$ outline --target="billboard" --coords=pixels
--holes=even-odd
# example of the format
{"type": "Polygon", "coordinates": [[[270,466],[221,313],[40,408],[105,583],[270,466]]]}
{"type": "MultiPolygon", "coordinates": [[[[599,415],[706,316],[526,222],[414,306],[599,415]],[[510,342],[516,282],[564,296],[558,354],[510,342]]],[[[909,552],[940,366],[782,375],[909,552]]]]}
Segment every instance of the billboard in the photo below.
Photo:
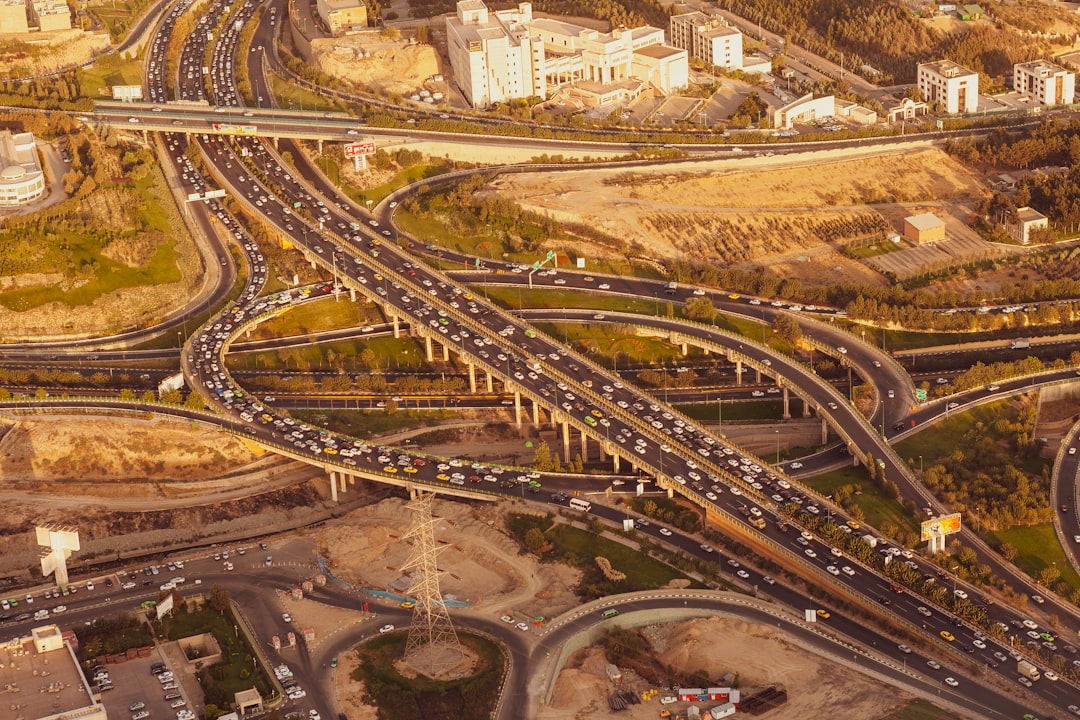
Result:
{"type": "Polygon", "coordinates": [[[921,523],[921,541],[928,541],[934,538],[941,537],[959,532],[961,528],[961,513],[952,514],[930,519],[921,523]]]}
{"type": "Polygon", "coordinates": [[[142,100],[143,94],[141,85],[113,85],[111,89],[113,99],[126,102],[136,100],[142,100]]]}
{"type": "Polygon", "coordinates": [[[374,142],[353,142],[345,145],[343,149],[345,158],[356,157],[374,154],[376,150],[374,142]]]}
{"type": "Polygon", "coordinates": [[[215,131],[224,134],[249,135],[253,135],[257,134],[257,126],[245,125],[240,126],[220,123],[213,123],[212,126],[215,131]]]}

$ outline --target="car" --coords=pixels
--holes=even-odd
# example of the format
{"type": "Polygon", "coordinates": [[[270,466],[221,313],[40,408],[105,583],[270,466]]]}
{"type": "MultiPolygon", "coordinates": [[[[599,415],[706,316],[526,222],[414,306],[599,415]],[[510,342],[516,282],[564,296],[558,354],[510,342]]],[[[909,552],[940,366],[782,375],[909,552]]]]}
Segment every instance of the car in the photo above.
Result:
{"type": "Polygon", "coordinates": [[[58,605],[52,610],[53,614],[57,614],[65,612],[67,609],[65,605],[58,605]]]}
{"type": "Polygon", "coordinates": [[[182,697],[171,702],[170,707],[174,709],[180,708],[186,705],[186,702],[182,697]]]}
{"type": "Polygon", "coordinates": [[[393,631],[396,627],[392,624],[386,624],[378,629],[379,634],[385,634],[393,631]]]}
{"type": "Polygon", "coordinates": [[[923,606],[918,606],[917,610],[920,614],[926,617],[931,617],[933,613],[927,607],[923,606]]]}
{"type": "Polygon", "coordinates": [[[661,535],[667,536],[671,536],[673,534],[672,533],[669,529],[665,528],[660,528],[659,531],[661,535]]]}
{"type": "Polygon", "coordinates": [[[800,462],[793,462],[789,464],[789,467],[794,470],[801,469],[804,465],[800,462]]]}
{"type": "Polygon", "coordinates": [[[840,354],[845,355],[849,352],[848,351],[845,346],[839,346],[838,345],[837,350],[840,354]]]}
{"type": "Polygon", "coordinates": [[[933,660],[928,660],[926,664],[933,670],[941,670],[941,665],[937,662],[933,660]]]}
{"type": "Polygon", "coordinates": [[[1067,709],[1075,715],[1080,716],[1080,706],[1074,705],[1069,705],[1067,709]]]}
{"type": "Polygon", "coordinates": [[[137,701],[129,706],[129,712],[135,712],[141,710],[145,708],[145,702],[141,701],[137,701]]]}
{"type": "Polygon", "coordinates": [[[282,618],[284,622],[289,623],[293,622],[290,613],[287,613],[287,612],[282,614],[282,618]]]}
{"type": "Polygon", "coordinates": [[[949,642],[955,642],[955,637],[950,631],[946,630],[942,630],[939,634],[941,638],[949,642]]]}
{"type": "Polygon", "coordinates": [[[300,699],[306,697],[306,691],[300,688],[294,688],[287,693],[287,696],[291,699],[295,700],[300,699]]]}
{"type": "Polygon", "coordinates": [[[1045,603],[1045,599],[1040,595],[1035,594],[1030,596],[1033,601],[1040,605],[1045,603]]]}
{"type": "Polygon", "coordinates": [[[750,575],[745,569],[740,569],[735,572],[737,576],[743,579],[749,579],[750,575]]]}
{"type": "Polygon", "coordinates": [[[831,617],[831,613],[826,610],[820,608],[815,611],[818,618],[824,619],[828,619],[831,617]]]}
{"type": "Polygon", "coordinates": [[[131,715],[131,720],[142,720],[149,717],[150,715],[149,711],[145,710],[141,710],[131,715]]]}
{"type": "Polygon", "coordinates": [[[514,622],[513,618],[509,615],[502,615],[500,618],[501,621],[508,624],[514,624],[514,622]]]}
{"type": "Polygon", "coordinates": [[[772,585],[776,584],[776,580],[770,576],[763,576],[762,579],[765,583],[772,585]]]}
{"type": "Polygon", "coordinates": [[[979,649],[986,649],[986,645],[984,641],[976,638],[971,642],[975,647],[979,649]]]}
{"type": "Polygon", "coordinates": [[[954,590],[954,595],[961,599],[968,599],[968,593],[960,588],[954,590]]]}
{"type": "Polygon", "coordinates": [[[1042,674],[1044,678],[1050,681],[1055,681],[1059,680],[1059,676],[1053,671],[1047,668],[1042,674]]]}
{"type": "Polygon", "coordinates": [[[321,717],[317,710],[313,709],[309,710],[309,720],[321,720],[321,717]]]}
{"type": "Polygon", "coordinates": [[[529,625],[524,622],[519,622],[514,626],[519,630],[525,632],[529,631],[529,625]]]}
{"type": "Polygon", "coordinates": [[[958,687],[959,682],[952,677],[946,677],[944,681],[946,684],[952,687],[958,687]]]}
{"type": "Polygon", "coordinates": [[[899,651],[905,654],[910,654],[913,650],[905,644],[901,644],[897,646],[899,651]]]}
{"type": "Polygon", "coordinates": [[[1030,689],[1033,685],[1032,681],[1027,677],[1023,676],[1019,676],[1017,679],[1019,683],[1030,689]]]}

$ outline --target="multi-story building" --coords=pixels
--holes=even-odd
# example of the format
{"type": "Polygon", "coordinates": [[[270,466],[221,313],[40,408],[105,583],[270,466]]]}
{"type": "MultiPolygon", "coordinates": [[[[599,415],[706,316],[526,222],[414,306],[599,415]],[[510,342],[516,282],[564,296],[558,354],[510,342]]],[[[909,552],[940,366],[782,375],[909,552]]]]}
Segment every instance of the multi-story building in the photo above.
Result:
{"type": "Polygon", "coordinates": [[[37,26],[41,32],[45,32],[71,29],[71,11],[65,0],[31,0],[29,3],[31,23],[37,26]]]}
{"type": "Polygon", "coordinates": [[[29,27],[27,13],[27,6],[25,0],[0,0],[0,34],[15,33],[25,33],[29,31],[29,27]]]}
{"type": "Polygon", "coordinates": [[[722,18],[711,16],[698,11],[672,16],[669,22],[669,30],[670,42],[672,46],[688,51],[689,55],[708,64],[732,70],[743,69],[743,45],[741,32],[726,23],[722,18]]]}
{"type": "Polygon", "coordinates": [[[481,107],[515,98],[547,96],[549,90],[572,84],[611,85],[635,78],[652,84],[662,92],[669,92],[688,84],[687,52],[670,48],[663,52],[663,30],[649,26],[604,33],[552,18],[533,18],[531,3],[520,3],[517,9],[491,13],[481,0],[459,0],[455,17],[447,17],[447,38],[448,52],[457,84],[470,104],[481,107]]]}
{"type": "Polygon", "coordinates": [[[367,23],[367,9],[363,0],[317,0],[316,5],[317,13],[326,24],[331,33],[336,35],[343,32],[366,27],[367,23]]]}
{"type": "Polygon", "coordinates": [[[1014,90],[1019,93],[1032,99],[1037,103],[1048,106],[1073,104],[1075,97],[1075,74],[1055,64],[1041,60],[1032,62],[1016,64],[1014,68],[1014,90]]]}
{"type": "Polygon", "coordinates": [[[979,78],[977,73],[967,69],[949,59],[918,64],[917,83],[923,100],[929,103],[938,102],[948,114],[975,112],[978,107],[979,78]]]}
{"type": "Polygon", "coordinates": [[[29,203],[44,194],[46,189],[45,178],[39,160],[33,133],[21,133],[13,135],[9,132],[0,133],[0,206],[19,205],[29,203]]]}

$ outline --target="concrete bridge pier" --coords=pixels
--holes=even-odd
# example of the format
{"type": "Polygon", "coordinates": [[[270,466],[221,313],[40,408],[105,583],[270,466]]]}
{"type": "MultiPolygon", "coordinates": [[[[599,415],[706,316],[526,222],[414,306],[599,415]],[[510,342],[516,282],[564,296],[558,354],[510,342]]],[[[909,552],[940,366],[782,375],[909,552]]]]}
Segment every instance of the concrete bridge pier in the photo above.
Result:
{"type": "Polygon", "coordinates": [[[515,423],[520,432],[522,425],[522,413],[521,394],[519,390],[514,390],[514,397],[515,423]]]}
{"type": "Polygon", "coordinates": [[[811,414],[810,403],[804,398],[803,403],[802,418],[809,418],[811,414]]]}
{"type": "Polygon", "coordinates": [[[760,385],[761,381],[761,370],[759,369],[755,369],[755,383],[760,385]]]}
{"type": "Polygon", "coordinates": [[[680,344],[680,347],[682,356],[684,356],[684,357],[688,355],[688,343],[684,342],[680,344]]]}
{"type": "Polygon", "coordinates": [[[356,302],[356,294],[357,292],[355,287],[350,287],[349,289],[350,295],[350,299],[352,302],[356,302]]]}
{"type": "Polygon", "coordinates": [[[580,434],[581,440],[581,456],[584,462],[588,462],[588,437],[585,431],[581,430],[580,434]]]}
{"type": "Polygon", "coordinates": [[[424,340],[425,342],[425,354],[427,362],[432,362],[434,358],[433,353],[433,347],[432,338],[429,336],[425,336],[424,340]]]}
{"type": "Polygon", "coordinates": [[[562,422],[562,433],[564,456],[564,462],[568,464],[571,460],[570,450],[571,452],[570,441],[570,427],[569,422],[562,422]]]}
{"type": "Polygon", "coordinates": [[[487,393],[493,393],[493,377],[490,372],[486,373],[486,377],[487,393]]]}
{"type": "Polygon", "coordinates": [[[445,363],[449,361],[449,347],[445,343],[442,347],[442,359],[445,363]]]}
{"type": "Polygon", "coordinates": [[[468,365],[469,385],[471,394],[475,394],[477,390],[475,364],[469,361],[468,365]]]}
{"type": "Polygon", "coordinates": [[[599,461],[603,463],[606,459],[606,452],[605,445],[603,441],[598,443],[599,451],[599,461]]]}
{"type": "Polygon", "coordinates": [[[338,491],[336,473],[335,471],[330,471],[329,475],[331,495],[333,502],[338,502],[338,491]]]}
{"type": "MultiPolygon", "coordinates": [[[[322,139],[318,139],[317,144],[319,155],[322,155],[324,142],[322,139]]],[[[274,138],[275,148],[277,147],[277,138],[274,138]]]]}
{"type": "Polygon", "coordinates": [[[401,338],[399,319],[397,315],[392,315],[393,327],[393,335],[395,339],[401,338]]]}
{"type": "Polygon", "coordinates": [[[735,368],[737,385],[742,385],[742,379],[743,367],[742,360],[735,360],[735,368]]]}
{"type": "Polygon", "coordinates": [[[783,402],[783,410],[782,419],[786,420],[791,418],[790,405],[789,390],[787,386],[782,386],[783,402]]]}
{"type": "Polygon", "coordinates": [[[536,400],[532,400],[532,423],[534,427],[538,427],[540,424],[540,418],[539,414],[540,408],[539,404],[536,400]]]}
{"type": "Polygon", "coordinates": [[[616,453],[612,454],[613,466],[613,470],[616,474],[620,472],[620,455],[616,453]]]}

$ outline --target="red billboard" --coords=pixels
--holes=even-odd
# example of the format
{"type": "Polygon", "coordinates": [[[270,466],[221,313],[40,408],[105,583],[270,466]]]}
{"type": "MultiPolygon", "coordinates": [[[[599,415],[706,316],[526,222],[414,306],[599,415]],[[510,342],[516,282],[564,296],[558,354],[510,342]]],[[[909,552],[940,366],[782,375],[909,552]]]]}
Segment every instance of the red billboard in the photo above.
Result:
{"type": "Polygon", "coordinates": [[[374,154],[376,150],[374,142],[354,142],[344,146],[344,156],[347,158],[374,154]]]}

